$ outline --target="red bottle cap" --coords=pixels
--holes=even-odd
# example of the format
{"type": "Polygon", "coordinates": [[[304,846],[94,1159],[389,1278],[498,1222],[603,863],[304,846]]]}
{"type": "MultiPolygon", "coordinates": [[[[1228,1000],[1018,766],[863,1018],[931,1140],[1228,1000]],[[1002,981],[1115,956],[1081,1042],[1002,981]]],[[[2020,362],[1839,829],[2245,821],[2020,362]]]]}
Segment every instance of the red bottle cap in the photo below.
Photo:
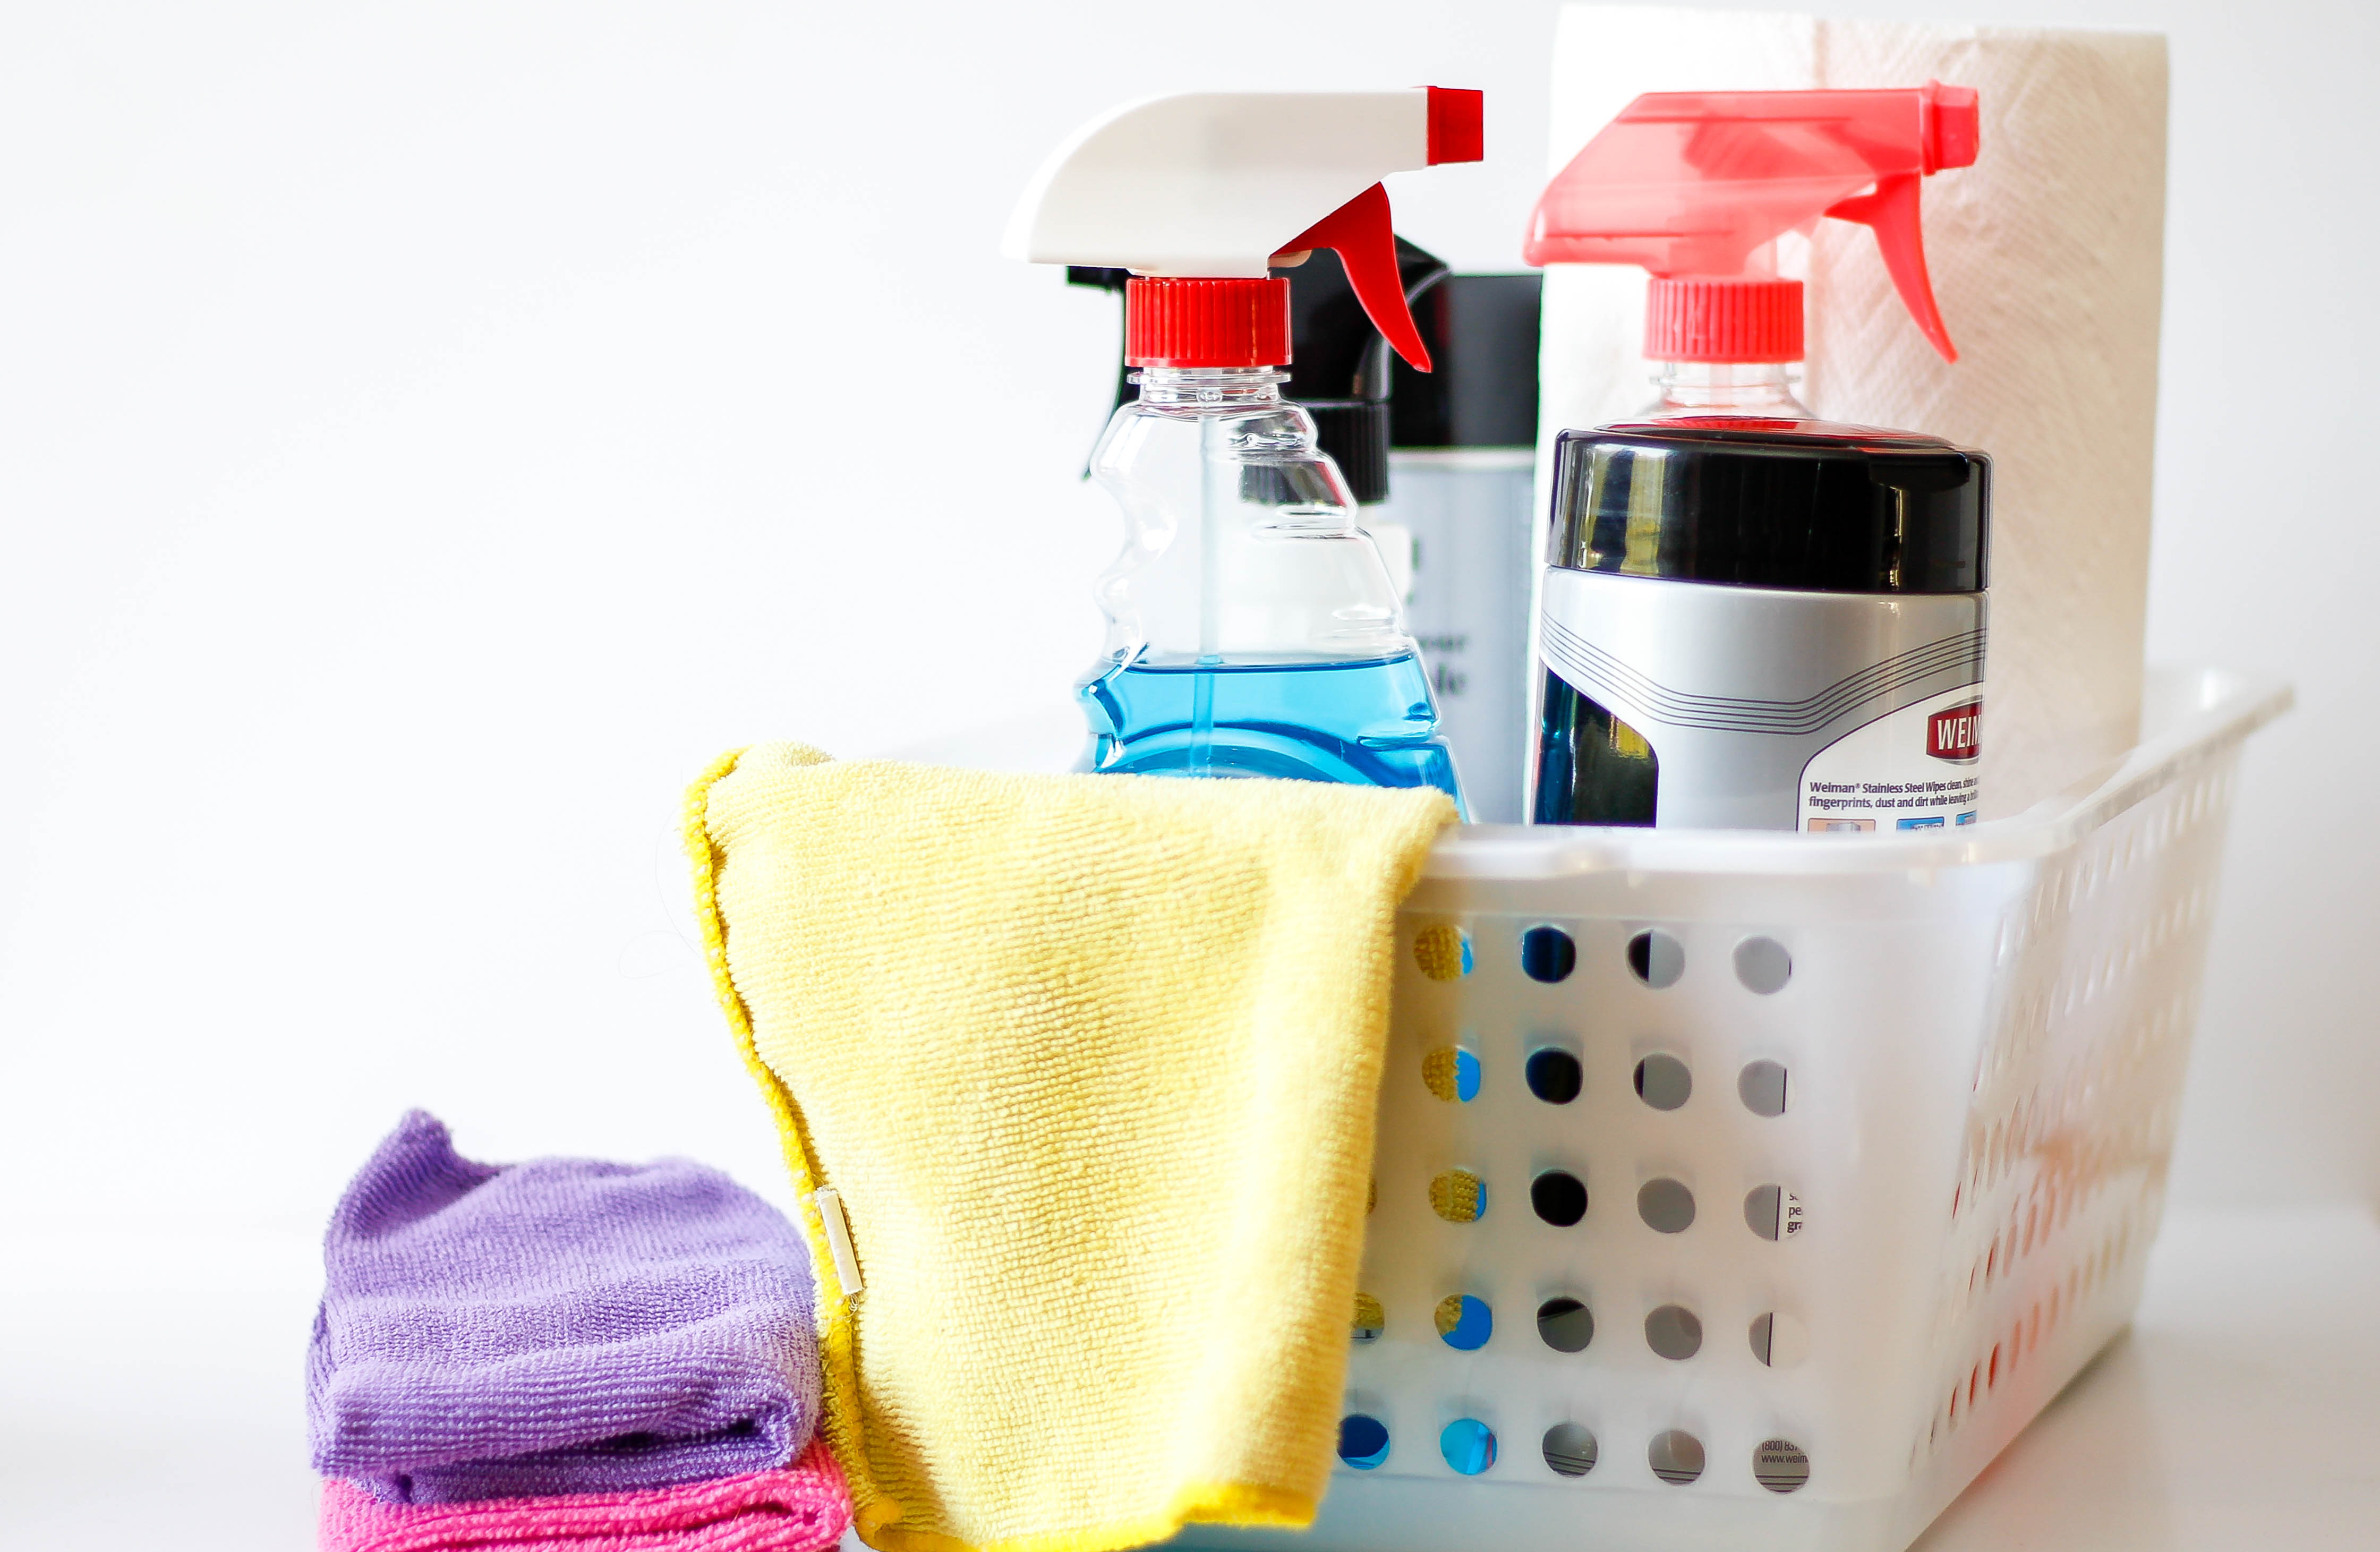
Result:
{"type": "Polygon", "coordinates": [[[1654,279],[1649,283],[1645,340],[1645,358],[1654,361],[1727,363],[1787,363],[1803,360],[1803,284],[1795,280],[1682,277],[1654,279]]]}
{"type": "Polygon", "coordinates": [[[1189,278],[1134,276],[1125,289],[1125,362],[1132,367],[1192,368],[1238,368],[1287,365],[1291,362],[1290,282],[1284,278],[1189,278]]]}

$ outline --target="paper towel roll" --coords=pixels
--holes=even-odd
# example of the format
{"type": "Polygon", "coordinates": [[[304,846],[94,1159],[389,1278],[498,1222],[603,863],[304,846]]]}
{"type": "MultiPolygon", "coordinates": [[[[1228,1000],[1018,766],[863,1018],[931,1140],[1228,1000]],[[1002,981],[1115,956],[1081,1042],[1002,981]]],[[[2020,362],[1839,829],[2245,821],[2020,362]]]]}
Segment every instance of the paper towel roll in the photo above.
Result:
{"type": "MultiPolygon", "coordinates": [[[[1807,280],[1809,358],[1803,397],[1825,418],[1931,431],[1994,456],[1984,818],[2010,814],[2101,772],[2137,740],[2151,505],[2164,218],[2167,53],[2161,35],[1826,20],[1805,16],[1572,5],[1560,19],[1553,65],[1549,176],[1639,92],[1660,91],[1912,87],[1932,79],[1979,90],[1983,136],[1977,164],[1924,180],[1924,230],[1935,289],[1961,360],[1942,363],[1906,316],[1867,229],[1826,220],[1807,244],[1786,243],[1782,271],[1807,280]]],[[[1548,269],[1544,297],[1540,513],[1553,434],[1637,413],[1654,394],[1641,350],[1645,277],[1633,267],[1561,265],[1548,269]]]]}

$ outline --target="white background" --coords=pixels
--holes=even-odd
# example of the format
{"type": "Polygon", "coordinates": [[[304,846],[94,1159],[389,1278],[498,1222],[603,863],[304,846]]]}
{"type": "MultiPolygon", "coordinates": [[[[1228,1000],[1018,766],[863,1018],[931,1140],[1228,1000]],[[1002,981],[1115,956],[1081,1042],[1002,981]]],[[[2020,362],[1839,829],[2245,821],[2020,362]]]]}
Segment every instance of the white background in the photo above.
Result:
{"type": "MultiPolygon", "coordinates": [[[[1060,702],[1099,640],[1087,588],[1118,537],[1105,500],[1075,479],[1111,385],[1114,304],[995,252],[1007,206],[1048,147],[1117,99],[1193,86],[1484,86],[1489,161],[1393,182],[1402,232],[1466,269],[1517,269],[1520,227],[1544,172],[1548,0],[1212,0],[1199,5],[414,4],[16,5],[0,15],[0,1279],[128,1289],[162,1272],[242,1288],[243,1243],[304,1247],[348,1172],[407,1106],[434,1109],[477,1156],[697,1154],[782,1196],[773,1140],[684,935],[674,818],[684,784],[725,747],[790,735],[843,754],[892,749],[1060,702]]],[[[2368,892],[2378,864],[2372,453],[2380,9],[2350,0],[2088,0],[2053,6],[1960,1],[1863,6],[1874,14],[2162,28],[2173,42],[2171,189],[2150,655],[2285,671],[2301,708],[2249,753],[2177,1173],[2184,1206],[2369,1200],[2380,1187],[2380,955],[2368,892]]],[[[264,1406],[295,1409],[302,1303],[281,1373],[250,1377],[264,1406]]]]}

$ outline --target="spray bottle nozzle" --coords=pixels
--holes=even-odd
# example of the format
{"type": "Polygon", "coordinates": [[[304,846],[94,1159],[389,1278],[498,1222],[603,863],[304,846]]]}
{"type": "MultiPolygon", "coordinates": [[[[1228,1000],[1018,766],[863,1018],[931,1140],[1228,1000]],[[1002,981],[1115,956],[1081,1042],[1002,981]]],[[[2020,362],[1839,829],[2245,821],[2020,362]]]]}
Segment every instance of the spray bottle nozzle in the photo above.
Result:
{"type": "Polygon", "coordinates": [[[1372,322],[1400,357],[1420,371],[1431,371],[1431,360],[1411,313],[1398,258],[1390,203],[1384,186],[1377,183],[1293,239],[1273,261],[1320,248],[1337,251],[1353,292],[1372,322]]]}
{"type": "MultiPolygon", "coordinates": [[[[1919,208],[1919,180],[1937,171],[1973,164],[1980,141],[1976,91],[1930,82],[1921,90],[1770,92],[1652,93],[1637,97],[1548,184],[1534,213],[1524,256],[1529,263],[1593,262],[1641,264],[1658,281],[1758,282],[1767,280],[1764,249],[1779,236],[1828,216],[1870,226],[1898,291],[1925,337],[1948,361],[1958,358],[1933,296],[1924,251],[1919,208]]],[[[1691,333],[1715,351],[1742,348],[1720,320],[1691,333]]],[[[1763,358],[1711,354],[1683,358],[1720,361],[1763,358]]],[[[1712,296],[1750,294],[1715,286],[1712,296]]]]}
{"type": "Polygon", "coordinates": [[[1134,365],[1221,367],[1289,364],[1285,283],[1267,276],[1281,257],[1326,246],[1338,252],[1366,314],[1405,360],[1427,371],[1429,358],[1405,303],[1383,176],[1482,157],[1482,93],[1434,87],[1388,92],[1184,94],[1130,104],[1082,128],[1047,162],[1014,212],[1004,249],[1029,261],[1128,269],[1135,278],[1127,288],[1127,359],[1134,365]]]}

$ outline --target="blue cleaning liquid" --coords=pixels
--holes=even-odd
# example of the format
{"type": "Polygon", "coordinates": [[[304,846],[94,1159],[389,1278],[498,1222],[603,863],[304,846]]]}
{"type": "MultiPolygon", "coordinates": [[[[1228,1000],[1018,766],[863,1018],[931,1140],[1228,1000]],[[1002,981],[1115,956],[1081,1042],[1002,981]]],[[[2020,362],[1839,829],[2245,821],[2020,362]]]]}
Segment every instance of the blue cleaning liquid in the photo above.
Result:
{"type": "Polygon", "coordinates": [[[1102,773],[1263,777],[1402,787],[1434,785],[1462,803],[1451,756],[1438,732],[1426,671],[1415,654],[1379,659],[1282,665],[1155,666],[1137,661],[1114,667],[1077,688],[1095,737],[1087,769],[1102,773]],[[1193,733],[1199,722],[1211,729],[1203,744],[1193,733]]]}

